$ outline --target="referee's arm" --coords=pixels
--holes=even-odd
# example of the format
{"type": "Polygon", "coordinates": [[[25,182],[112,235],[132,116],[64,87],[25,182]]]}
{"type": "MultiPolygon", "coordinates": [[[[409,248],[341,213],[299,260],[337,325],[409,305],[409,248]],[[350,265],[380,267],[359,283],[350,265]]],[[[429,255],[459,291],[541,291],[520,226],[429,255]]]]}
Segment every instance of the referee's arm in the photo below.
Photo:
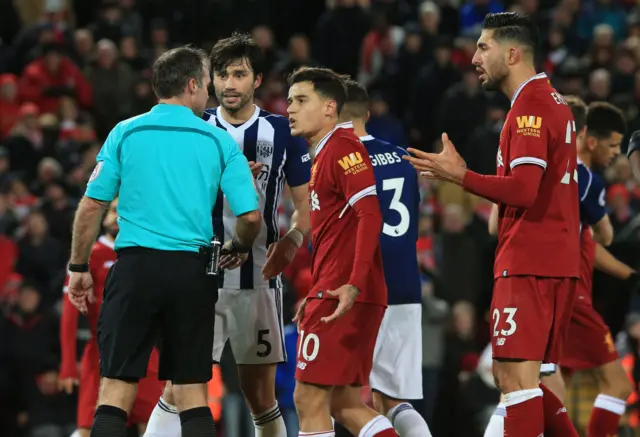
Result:
{"type": "Polygon", "coordinates": [[[234,239],[243,247],[247,248],[251,247],[260,230],[261,224],[261,216],[258,210],[259,206],[258,197],[249,165],[245,156],[229,136],[228,153],[221,181],[221,188],[227,200],[232,211],[237,218],[234,239]]]}
{"type": "Polygon", "coordinates": [[[70,264],[88,264],[92,246],[96,239],[100,229],[100,225],[103,214],[119,191],[120,185],[120,163],[117,157],[118,125],[110,133],[96,159],[97,163],[89,180],[85,194],[81,200],[75,215],[73,227],[70,264]]]}

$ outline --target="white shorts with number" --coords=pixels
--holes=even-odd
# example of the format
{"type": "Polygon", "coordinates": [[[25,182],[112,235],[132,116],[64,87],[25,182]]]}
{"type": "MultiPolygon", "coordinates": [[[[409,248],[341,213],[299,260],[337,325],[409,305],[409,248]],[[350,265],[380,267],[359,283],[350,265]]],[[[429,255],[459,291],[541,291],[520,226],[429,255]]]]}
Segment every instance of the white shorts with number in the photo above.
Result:
{"type": "Polygon", "coordinates": [[[371,388],[394,399],[405,400],[422,399],[422,328],[421,324],[422,308],[421,304],[389,305],[384,315],[379,331],[376,343],[370,381],[371,388]]]}
{"type": "Polygon", "coordinates": [[[219,289],[219,296],[215,308],[215,323],[213,352],[212,357],[214,362],[219,362],[223,349],[228,339],[237,364],[267,364],[278,363],[286,361],[286,355],[284,344],[282,310],[282,288],[263,288],[246,290],[232,289],[219,289]]]}

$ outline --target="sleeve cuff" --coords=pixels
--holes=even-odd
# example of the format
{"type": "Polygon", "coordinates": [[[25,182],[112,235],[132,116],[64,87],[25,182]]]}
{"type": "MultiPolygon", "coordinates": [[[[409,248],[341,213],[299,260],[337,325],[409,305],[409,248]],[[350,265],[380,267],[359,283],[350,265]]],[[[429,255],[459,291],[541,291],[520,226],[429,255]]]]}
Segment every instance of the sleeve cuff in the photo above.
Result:
{"type": "Polygon", "coordinates": [[[349,205],[353,207],[354,206],[356,202],[365,197],[373,195],[376,195],[376,186],[372,185],[358,192],[352,196],[351,197],[348,201],[349,205]]]}
{"type": "Polygon", "coordinates": [[[547,165],[546,161],[542,159],[533,157],[521,157],[513,159],[510,163],[510,168],[512,169],[517,166],[519,165],[526,164],[532,164],[537,165],[543,168],[544,169],[546,169],[547,165]]]}

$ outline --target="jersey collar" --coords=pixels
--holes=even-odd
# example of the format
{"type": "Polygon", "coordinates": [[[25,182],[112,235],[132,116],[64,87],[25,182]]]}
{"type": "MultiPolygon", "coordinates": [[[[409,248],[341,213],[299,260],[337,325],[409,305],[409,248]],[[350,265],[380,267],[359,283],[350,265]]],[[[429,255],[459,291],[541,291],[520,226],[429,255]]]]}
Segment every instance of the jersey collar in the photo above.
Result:
{"type": "Polygon", "coordinates": [[[225,129],[228,131],[240,131],[240,132],[244,131],[248,128],[253,125],[253,124],[259,116],[261,109],[254,104],[254,112],[250,119],[244,123],[237,127],[229,123],[224,119],[220,110],[220,106],[217,107],[215,113],[217,118],[225,129]]]}
{"type": "Polygon", "coordinates": [[[511,105],[512,107],[517,98],[526,85],[534,80],[547,78],[546,74],[544,73],[539,73],[529,78],[519,85],[519,86],[516,90],[511,100],[511,105]]]}
{"type": "Polygon", "coordinates": [[[322,138],[315,148],[315,155],[317,156],[324,147],[327,142],[334,132],[338,129],[353,129],[353,125],[352,122],[343,122],[345,123],[340,123],[336,125],[333,129],[322,138]]]}
{"type": "Polygon", "coordinates": [[[111,248],[109,249],[114,249],[114,242],[110,241],[106,236],[103,235],[99,237],[98,241],[105,246],[111,248]]]}
{"type": "Polygon", "coordinates": [[[367,135],[365,136],[361,136],[359,139],[362,141],[369,141],[374,140],[374,137],[371,135],[367,135]]]}

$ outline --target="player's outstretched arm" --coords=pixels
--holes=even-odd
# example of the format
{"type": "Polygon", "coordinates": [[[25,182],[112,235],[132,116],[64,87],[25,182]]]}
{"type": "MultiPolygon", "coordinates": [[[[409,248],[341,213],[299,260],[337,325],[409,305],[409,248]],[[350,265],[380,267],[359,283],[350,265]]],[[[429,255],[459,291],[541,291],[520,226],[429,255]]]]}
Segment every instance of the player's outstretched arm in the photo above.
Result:
{"type": "Polygon", "coordinates": [[[466,169],[464,162],[445,133],[442,137],[444,151],[439,154],[428,153],[412,148],[407,150],[415,156],[402,157],[411,162],[414,167],[421,172],[422,176],[429,179],[440,179],[461,185],[465,190],[496,203],[504,204],[518,208],[530,208],[536,200],[544,169],[537,164],[523,164],[514,166],[511,174],[507,176],[487,175],[482,175],[466,169]]]}
{"type": "Polygon", "coordinates": [[[636,274],[635,270],[626,264],[616,258],[604,247],[600,244],[596,243],[594,266],[595,268],[616,278],[622,280],[627,280],[632,276],[636,274]]]}

